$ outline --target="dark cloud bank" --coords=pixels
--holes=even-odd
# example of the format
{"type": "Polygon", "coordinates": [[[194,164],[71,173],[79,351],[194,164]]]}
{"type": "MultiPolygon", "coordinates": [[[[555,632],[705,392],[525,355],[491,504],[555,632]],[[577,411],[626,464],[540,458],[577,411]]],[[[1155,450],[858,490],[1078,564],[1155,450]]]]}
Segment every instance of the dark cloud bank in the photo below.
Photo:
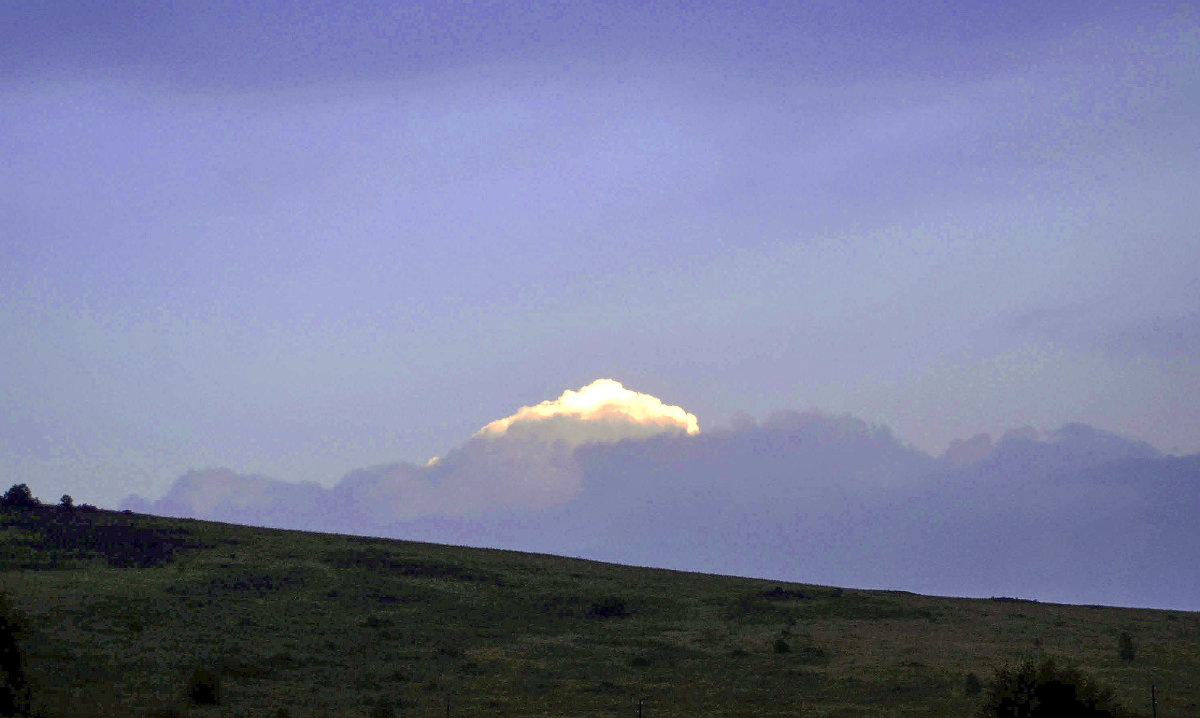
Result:
{"type": "Polygon", "coordinates": [[[1010,431],[995,442],[984,435],[956,443],[937,459],[898,441],[889,430],[853,418],[783,412],[759,424],[743,420],[735,429],[584,445],[573,450],[564,444],[473,438],[431,467],[397,464],[353,471],[332,489],[216,470],[186,474],[157,502],[129,496],[124,505],[138,511],[240,523],[556,553],[633,564],[831,584],[966,596],[1015,596],[1039,600],[1200,610],[1200,530],[1200,456],[1166,457],[1149,445],[1076,423],[1042,436],[1031,429],[1010,431]]]}

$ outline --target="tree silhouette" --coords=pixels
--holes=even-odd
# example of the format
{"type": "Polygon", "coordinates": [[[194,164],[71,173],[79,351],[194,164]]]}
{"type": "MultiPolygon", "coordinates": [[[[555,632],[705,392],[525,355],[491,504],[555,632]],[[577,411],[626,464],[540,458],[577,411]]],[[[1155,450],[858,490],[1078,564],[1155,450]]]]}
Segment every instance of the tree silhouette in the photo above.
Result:
{"type": "Polygon", "coordinates": [[[20,508],[30,508],[40,506],[40,502],[34,498],[30,489],[27,484],[14,484],[0,499],[0,505],[7,507],[20,508]]]}
{"type": "Polygon", "coordinates": [[[23,620],[11,605],[5,595],[0,594],[0,715],[9,716],[21,716],[28,715],[30,698],[28,685],[25,678],[18,639],[23,631],[23,620]]]}

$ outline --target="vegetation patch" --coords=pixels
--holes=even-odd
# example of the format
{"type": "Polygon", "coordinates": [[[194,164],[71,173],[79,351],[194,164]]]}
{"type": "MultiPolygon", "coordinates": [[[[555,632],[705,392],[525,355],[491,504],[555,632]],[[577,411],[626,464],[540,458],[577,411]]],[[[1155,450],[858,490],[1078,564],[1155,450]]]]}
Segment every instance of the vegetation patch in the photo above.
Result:
{"type": "Polygon", "coordinates": [[[163,566],[171,562],[177,553],[212,547],[200,541],[186,529],[178,526],[148,524],[134,515],[102,511],[63,511],[53,507],[0,509],[0,523],[6,532],[16,528],[16,539],[12,547],[7,536],[0,540],[5,550],[0,553],[0,570],[80,568],[93,560],[101,560],[115,568],[143,568],[163,566]],[[25,550],[14,550],[21,545],[25,550]]]}
{"type": "Polygon", "coordinates": [[[1115,700],[1113,690],[1066,662],[1051,657],[1039,660],[1031,659],[998,669],[989,683],[977,716],[983,718],[1124,718],[1132,715],[1115,700]]]}
{"type": "Polygon", "coordinates": [[[392,552],[375,548],[365,549],[343,549],[327,552],[322,560],[335,567],[345,569],[359,569],[396,576],[436,579],[447,579],[500,585],[500,578],[492,573],[469,570],[460,566],[435,562],[399,558],[392,552]]]}
{"type": "Polygon", "coordinates": [[[207,594],[225,593],[254,593],[261,596],[267,593],[303,586],[306,581],[306,572],[296,567],[282,571],[270,572],[236,571],[213,578],[207,583],[207,594]]]}
{"type": "Polygon", "coordinates": [[[592,602],[587,611],[587,617],[596,619],[617,618],[623,618],[628,617],[631,613],[624,600],[618,597],[609,596],[592,602]]]}
{"type": "Polygon", "coordinates": [[[909,620],[936,621],[939,617],[939,612],[911,600],[907,601],[897,600],[855,591],[846,593],[837,601],[809,604],[808,612],[803,615],[812,615],[814,611],[824,615],[853,620],[909,620]]]}
{"type": "Polygon", "coordinates": [[[188,678],[185,689],[185,696],[192,703],[198,705],[218,705],[221,701],[221,681],[220,674],[211,668],[205,667],[196,667],[191,672],[188,678]]]}
{"type": "Polygon", "coordinates": [[[116,634],[137,633],[145,630],[146,621],[156,621],[160,614],[160,601],[115,594],[107,594],[90,601],[79,610],[71,613],[71,621],[75,627],[85,631],[116,634]]]}
{"type": "Polygon", "coordinates": [[[791,589],[787,589],[777,586],[770,589],[759,592],[758,597],[771,601],[794,601],[811,600],[813,597],[801,590],[791,589]]]}
{"type": "Polygon", "coordinates": [[[5,595],[0,594],[0,715],[23,715],[29,710],[30,690],[25,676],[24,663],[20,644],[25,632],[25,618],[14,609],[5,595]]]}

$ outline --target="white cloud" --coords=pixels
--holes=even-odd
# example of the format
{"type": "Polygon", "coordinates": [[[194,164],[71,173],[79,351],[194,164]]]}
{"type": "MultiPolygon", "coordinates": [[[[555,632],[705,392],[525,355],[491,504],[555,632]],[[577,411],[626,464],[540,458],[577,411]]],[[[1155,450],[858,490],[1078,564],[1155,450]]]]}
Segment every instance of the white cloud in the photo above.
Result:
{"type": "Polygon", "coordinates": [[[626,389],[619,381],[601,378],[577,390],[566,390],[559,398],[520,408],[512,415],[489,423],[467,441],[444,456],[431,458],[423,467],[399,464],[370,478],[342,484],[356,494],[356,504],[368,508],[373,520],[401,519],[434,514],[461,516],[480,515],[499,510],[533,510],[561,504],[577,496],[582,487],[583,469],[574,456],[574,449],[582,445],[645,438],[661,434],[698,434],[698,418],[678,406],[668,405],[655,396],[626,389]]]}
{"type": "Polygon", "coordinates": [[[626,389],[620,382],[605,378],[598,379],[576,391],[567,390],[558,399],[545,401],[533,406],[523,407],[510,416],[491,422],[478,431],[476,437],[495,437],[508,434],[563,441],[573,446],[602,441],[612,441],[624,438],[642,438],[661,433],[699,433],[697,417],[678,406],[667,405],[655,396],[626,389]],[[536,431],[533,425],[552,426],[557,432],[536,431]],[[563,418],[576,421],[554,421],[563,418]]]}

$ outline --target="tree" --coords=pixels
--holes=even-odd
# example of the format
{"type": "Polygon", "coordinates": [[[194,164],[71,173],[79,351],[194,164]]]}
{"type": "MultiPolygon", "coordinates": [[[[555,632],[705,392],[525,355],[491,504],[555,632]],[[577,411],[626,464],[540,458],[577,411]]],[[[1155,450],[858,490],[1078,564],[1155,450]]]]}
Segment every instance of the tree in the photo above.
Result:
{"type": "Polygon", "coordinates": [[[73,499],[69,494],[64,494],[60,500],[59,508],[66,510],[71,510],[74,508],[73,499]]]}
{"type": "Polygon", "coordinates": [[[39,506],[41,502],[34,498],[30,489],[27,484],[14,484],[0,499],[0,505],[7,507],[20,508],[30,508],[39,506]]]}
{"type": "Polygon", "coordinates": [[[977,715],[981,718],[1126,718],[1131,714],[1114,700],[1112,689],[1098,684],[1095,680],[1073,667],[1060,663],[1051,657],[1040,660],[1028,659],[1019,664],[998,669],[987,687],[982,704],[977,715]]]}
{"type": "Polygon", "coordinates": [[[29,715],[30,691],[25,678],[18,639],[23,631],[24,623],[22,618],[11,605],[5,595],[0,594],[0,715],[9,716],[18,716],[29,715]]]}

